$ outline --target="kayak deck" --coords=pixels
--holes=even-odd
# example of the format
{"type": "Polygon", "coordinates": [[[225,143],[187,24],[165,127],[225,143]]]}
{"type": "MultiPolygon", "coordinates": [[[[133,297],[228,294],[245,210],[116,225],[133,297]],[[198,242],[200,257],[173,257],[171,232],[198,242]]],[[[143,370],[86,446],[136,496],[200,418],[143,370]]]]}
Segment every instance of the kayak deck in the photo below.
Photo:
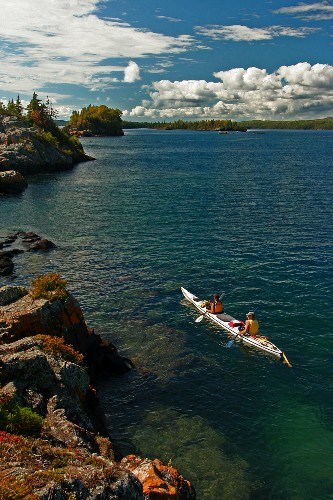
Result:
{"type": "Polygon", "coordinates": [[[259,349],[279,358],[280,359],[285,362],[285,356],[283,352],[265,337],[254,337],[241,335],[238,329],[238,326],[243,323],[230,315],[224,313],[218,314],[214,314],[207,312],[205,307],[202,305],[203,301],[181,286],[181,290],[185,298],[195,306],[205,317],[221,327],[230,334],[235,337],[237,336],[243,343],[252,347],[259,349]]]}

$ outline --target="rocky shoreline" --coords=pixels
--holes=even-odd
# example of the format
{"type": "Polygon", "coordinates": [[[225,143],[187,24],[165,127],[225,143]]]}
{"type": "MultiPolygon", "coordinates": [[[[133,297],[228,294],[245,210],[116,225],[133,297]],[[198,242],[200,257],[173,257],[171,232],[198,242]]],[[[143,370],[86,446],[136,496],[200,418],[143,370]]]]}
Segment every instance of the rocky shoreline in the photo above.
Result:
{"type": "Polygon", "coordinates": [[[0,498],[59,499],[181,499],[195,500],[195,489],[173,466],[163,464],[160,460],[144,458],[133,455],[123,457],[110,440],[104,424],[104,419],[93,384],[102,376],[112,377],[119,376],[135,368],[129,359],[120,356],[116,348],[111,342],[104,340],[86,324],[83,313],[76,299],[64,287],[64,281],[57,275],[51,273],[43,278],[37,278],[29,289],[21,286],[4,286],[0,290],[0,498]]]}
{"type": "MultiPolygon", "coordinates": [[[[80,162],[94,160],[94,158],[86,155],[81,144],[78,140],[73,141],[74,138],[69,138],[63,143],[51,134],[31,125],[25,120],[16,116],[0,116],[0,194],[12,194],[21,193],[27,186],[27,182],[24,176],[35,174],[65,170],[71,169],[76,164],[80,162]]],[[[67,137],[64,134],[63,141],[67,137]]]]}

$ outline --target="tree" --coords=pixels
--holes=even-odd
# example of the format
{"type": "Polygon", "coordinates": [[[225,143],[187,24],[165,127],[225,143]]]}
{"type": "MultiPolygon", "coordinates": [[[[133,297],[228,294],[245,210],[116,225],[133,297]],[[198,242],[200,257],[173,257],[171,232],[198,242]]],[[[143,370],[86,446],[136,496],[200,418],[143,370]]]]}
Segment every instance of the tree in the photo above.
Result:
{"type": "Polygon", "coordinates": [[[37,93],[35,91],[32,98],[30,102],[27,106],[27,119],[33,124],[38,127],[42,128],[47,131],[54,132],[56,127],[54,120],[55,117],[56,119],[57,113],[52,106],[52,104],[48,96],[46,103],[43,103],[38,97],[37,93]]]}
{"type": "Polygon", "coordinates": [[[16,110],[17,116],[22,117],[23,115],[23,110],[24,110],[19,94],[18,95],[16,101],[15,107],[16,105],[16,110]]]}
{"type": "Polygon", "coordinates": [[[122,116],[122,110],[109,108],[106,105],[94,106],[90,104],[87,108],[82,108],[81,112],[74,111],[71,116],[70,121],[70,127],[80,131],[89,130],[96,135],[108,135],[112,136],[123,135],[121,114],[122,116]]]}

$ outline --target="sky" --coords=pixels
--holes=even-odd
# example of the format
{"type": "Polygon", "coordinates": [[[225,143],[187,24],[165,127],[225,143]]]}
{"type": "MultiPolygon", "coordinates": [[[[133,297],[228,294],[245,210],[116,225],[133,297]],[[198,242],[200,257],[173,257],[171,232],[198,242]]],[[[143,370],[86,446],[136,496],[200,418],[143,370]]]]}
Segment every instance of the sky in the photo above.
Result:
{"type": "Polygon", "coordinates": [[[24,105],[29,102],[34,91],[42,101],[49,97],[60,118],[68,119],[73,111],[89,105],[104,105],[122,110],[124,119],[134,121],[159,121],[215,119],[229,119],[239,121],[250,119],[270,119],[277,120],[321,118],[333,115],[333,0],[299,2],[292,0],[1,0],[0,35],[0,101],[5,102],[19,95],[24,105]]]}

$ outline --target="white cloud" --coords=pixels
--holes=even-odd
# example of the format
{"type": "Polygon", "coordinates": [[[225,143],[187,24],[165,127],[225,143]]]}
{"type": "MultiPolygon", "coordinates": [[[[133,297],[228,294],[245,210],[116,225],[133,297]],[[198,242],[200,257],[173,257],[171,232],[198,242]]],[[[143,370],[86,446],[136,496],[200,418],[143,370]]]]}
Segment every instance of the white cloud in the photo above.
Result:
{"type": "Polygon", "coordinates": [[[159,19],[165,20],[171,22],[182,22],[182,19],[175,18],[167,16],[159,15],[155,16],[159,19]]]}
{"type": "Polygon", "coordinates": [[[181,35],[177,37],[168,36],[150,31],[133,27],[127,23],[112,19],[102,19],[99,9],[102,5],[102,0],[58,0],[54,1],[42,0],[1,0],[0,41],[8,47],[2,54],[2,62],[0,70],[0,89],[13,92],[20,91],[30,92],[51,82],[81,84],[87,88],[99,86],[105,88],[113,81],[110,74],[116,71],[124,71],[124,67],[110,66],[107,61],[113,58],[123,58],[130,59],[153,55],[179,53],[184,51],[193,44],[193,38],[187,35],[181,35]]]}
{"type": "Polygon", "coordinates": [[[301,3],[294,6],[285,7],[272,11],[276,14],[286,14],[295,16],[305,20],[328,20],[333,19],[333,5],[326,1],[324,2],[317,2],[309,4],[301,3]]]}
{"type": "Polygon", "coordinates": [[[188,80],[171,82],[167,80],[156,81],[150,90],[150,100],[143,103],[126,112],[126,115],[138,118],[173,119],[181,117],[198,118],[229,118],[237,120],[248,119],[266,119],[299,118],[327,116],[331,113],[333,102],[333,66],[320,64],[301,63],[290,66],[282,66],[270,75],[267,70],[252,67],[247,69],[239,68],[217,72],[213,75],[220,79],[220,82],[208,82],[204,80],[188,80]]]}
{"type": "Polygon", "coordinates": [[[318,28],[310,28],[306,27],[294,28],[282,26],[272,26],[264,28],[252,28],[242,25],[213,25],[211,26],[195,27],[196,32],[214,40],[220,40],[222,39],[236,41],[246,41],[250,42],[255,41],[268,40],[279,37],[285,36],[301,38],[319,30],[318,28]]]}
{"type": "Polygon", "coordinates": [[[138,64],[133,61],[130,61],[127,67],[125,68],[124,73],[124,79],[123,81],[128,83],[132,83],[140,79],[140,69],[138,65],[138,64]]]}

